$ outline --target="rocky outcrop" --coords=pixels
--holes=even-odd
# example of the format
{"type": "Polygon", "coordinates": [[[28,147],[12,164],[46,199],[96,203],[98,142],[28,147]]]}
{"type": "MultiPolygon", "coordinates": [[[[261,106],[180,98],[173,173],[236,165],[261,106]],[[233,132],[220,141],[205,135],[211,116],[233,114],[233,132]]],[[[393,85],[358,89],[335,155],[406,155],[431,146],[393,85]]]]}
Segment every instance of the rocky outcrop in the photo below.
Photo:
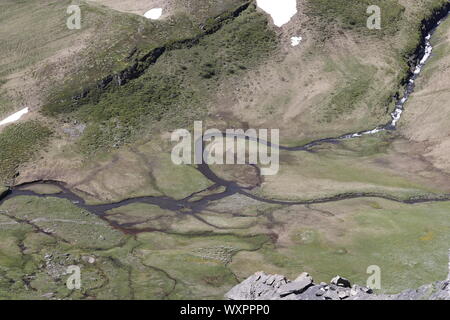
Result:
{"type": "MultiPolygon", "coordinates": [[[[334,277],[329,284],[325,283],[316,284],[308,273],[303,273],[296,279],[291,281],[281,275],[269,275],[263,272],[258,272],[248,278],[241,283],[232,288],[225,296],[227,299],[234,300],[450,300],[450,261],[449,263],[449,275],[446,280],[424,285],[417,289],[409,289],[397,294],[388,295],[386,294],[375,294],[370,288],[357,285],[352,286],[349,280],[339,276],[334,277]]],[[[449,252],[449,262],[450,260],[450,250],[449,252]]]]}
{"type": "Polygon", "coordinates": [[[312,279],[308,274],[304,273],[295,280],[291,281],[280,275],[269,275],[262,272],[257,272],[233,288],[225,295],[227,299],[234,300],[450,300],[450,281],[446,280],[422,286],[416,290],[409,289],[395,295],[376,294],[369,288],[363,286],[355,285],[351,286],[350,282],[346,279],[338,276],[332,279],[330,284],[325,283],[315,284],[312,279]]]}

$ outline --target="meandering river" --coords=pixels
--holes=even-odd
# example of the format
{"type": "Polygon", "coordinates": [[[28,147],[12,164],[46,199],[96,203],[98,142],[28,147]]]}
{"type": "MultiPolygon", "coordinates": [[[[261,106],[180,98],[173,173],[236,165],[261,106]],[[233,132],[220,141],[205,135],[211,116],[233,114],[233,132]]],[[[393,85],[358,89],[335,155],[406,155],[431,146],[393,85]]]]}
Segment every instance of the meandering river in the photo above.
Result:
{"type": "MultiPolygon", "coordinates": [[[[203,191],[212,190],[224,186],[224,191],[207,195],[195,201],[195,197],[200,193],[197,192],[184,199],[178,200],[166,196],[154,197],[150,196],[133,198],[113,203],[97,205],[87,204],[84,199],[68,188],[64,182],[54,181],[36,181],[12,187],[0,197],[0,206],[4,201],[21,196],[50,197],[69,200],[78,207],[84,209],[97,215],[106,221],[113,227],[118,229],[125,233],[134,233],[154,231],[150,228],[146,229],[136,229],[131,225],[114,223],[106,218],[107,211],[134,203],[145,203],[155,205],[163,209],[168,210],[184,215],[195,215],[207,208],[210,203],[219,200],[238,194],[265,203],[287,205],[304,205],[340,201],[346,199],[373,197],[381,198],[404,203],[411,203],[450,201],[450,194],[433,197],[417,197],[406,199],[399,199],[392,196],[376,193],[363,192],[359,193],[344,193],[329,197],[300,201],[287,201],[268,199],[255,195],[249,192],[251,188],[239,186],[236,182],[226,180],[216,175],[207,164],[200,164],[196,169],[215,184],[203,191]],[[25,189],[29,186],[43,183],[58,187],[62,192],[49,195],[44,195],[25,189]]],[[[402,97],[398,99],[395,109],[392,113],[390,122],[369,130],[347,134],[337,137],[333,137],[316,140],[296,147],[278,146],[281,150],[292,151],[309,151],[312,147],[324,143],[335,143],[344,139],[351,139],[370,134],[375,134],[381,131],[392,130],[396,128],[408,99],[414,90],[415,82],[432,53],[433,48],[430,41],[435,30],[439,26],[441,21],[437,21],[430,30],[421,46],[423,50],[406,83],[405,91],[402,97]]],[[[255,138],[258,142],[271,146],[270,142],[255,138]]],[[[251,139],[245,136],[238,136],[240,138],[251,139]]],[[[255,170],[260,170],[255,166],[255,170]]]]}

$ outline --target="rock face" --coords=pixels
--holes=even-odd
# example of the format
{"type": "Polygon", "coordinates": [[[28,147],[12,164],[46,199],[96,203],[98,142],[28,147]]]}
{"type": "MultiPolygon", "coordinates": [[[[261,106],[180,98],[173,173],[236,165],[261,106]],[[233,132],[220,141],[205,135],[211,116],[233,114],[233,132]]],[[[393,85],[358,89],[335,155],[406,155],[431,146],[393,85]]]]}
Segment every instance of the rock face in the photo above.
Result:
{"type": "Polygon", "coordinates": [[[334,277],[329,284],[325,283],[315,284],[311,276],[307,273],[303,273],[293,281],[291,281],[280,275],[269,275],[262,272],[258,272],[248,278],[233,288],[224,296],[231,300],[450,300],[450,249],[449,251],[449,275],[446,280],[424,285],[417,289],[409,289],[397,294],[390,295],[382,294],[374,294],[371,289],[363,286],[355,285],[352,286],[349,280],[339,276],[334,277]]]}
{"type": "Polygon", "coordinates": [[[450,280],[441,281],[426,285],[414,290],[409,289],[397,294],[392,295],[376,294],[369,288],[357,285],[352,286],[348,280],[339,276],[333,278],[330,284],[323,283],[319,284],[315,284],[310,276],[305,272],[295,280],[291,281],[280,275],[269,275],[262,272],[257,272],[230,290],[225,296],[227,299],[234,300],[450,300],[450,280]]]}
{"type": "Polygon", "coordinates": [[[310,275],[306,273],[302,273],[297,279],[292,282],[287,283],[281,286],[278,291],[280,297],[284,297],[287,296],[291,294],[300,294],[307,290],[313,283],[313,279],[310,275]]]}
{"type": "Polygon", "coordinates": [[[280,296],[278,292],[279,288],[287,284],[288,280],[284,276],[278,275],[268,275],[262,272],[258,272],[245,280],[240,284],[232,288],[226,295],[227,298],[231,300],[270,300],[280,298],[280,296]]]}

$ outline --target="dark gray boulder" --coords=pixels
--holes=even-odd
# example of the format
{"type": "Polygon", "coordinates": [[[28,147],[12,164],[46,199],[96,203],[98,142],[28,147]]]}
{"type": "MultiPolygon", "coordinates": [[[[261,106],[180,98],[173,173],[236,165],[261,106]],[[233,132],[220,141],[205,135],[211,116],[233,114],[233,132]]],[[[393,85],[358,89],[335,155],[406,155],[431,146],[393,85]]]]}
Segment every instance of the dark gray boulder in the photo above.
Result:
{"type": "Polygon", "coordinates": [[[351,288],[351,284],[349,280],[345,278],[341,277],[338,275],[332,279],[330,283],[338,286],[347,288],[351,288]]]}

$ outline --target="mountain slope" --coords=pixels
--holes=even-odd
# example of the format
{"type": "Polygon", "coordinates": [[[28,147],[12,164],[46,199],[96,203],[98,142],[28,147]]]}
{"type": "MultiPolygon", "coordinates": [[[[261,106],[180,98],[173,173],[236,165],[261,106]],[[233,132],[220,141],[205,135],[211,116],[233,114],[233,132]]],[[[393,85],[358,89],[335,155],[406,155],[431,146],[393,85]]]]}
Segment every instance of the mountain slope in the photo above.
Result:
{"type": "Polygon", "coordinates": [[[448,2],[443,0],[379,0],[384,13],[381,31],[366,29],[368,0],[297,0],[298,13],[281,28],[275,26],[270,16],[251,1],[184,0],[180,1],[81,1],[82,30],[65,29],[67,1],[2,1],[0,26],[7,45],[0,47],[1,85],[0,114],[6,115],[29,105],[31,111],[17,124],[0,127],[0,180],[9,187],[0,200],[0,294],[1,298],[85,298],[132,299],[221,298],[228,289],[260,269],[293,277],[302,268],[324,281],[341,272],[361,284],[367,277],[367,266],[375,264],[383,268],[383,293],[392,293],[442,279],[447,271],[446,253],[450,236],[447,134],[445,119],[447,100],[447,48],[449,24],[444,22],[432,42],[437,45],[434,55],[417,80],[418,89],[407,104],[399,129],[347,140],[319,142],[307,148],[291,148],[313,140],[371,128],[389,121],[396,95],[403,93],[404,81],[418,56],[425,20],[448,2]],[[171,160],[170,132],[178,128],[192,129],[193,121],[204,120],[204,128],[270,128],[281,130],[280,172],[274,176],[261,176],[259,166],[238,165],[220,166],[175,165],[171,160]],[[65,288],[65,267],[72,264],[81,265],[85,283],[79,292],[65,288]],[[160,20],[145,19],[141,14],[154,7],[164,8],[160,20]],[[291,37],[303,37],[299,45],[291,46],[291,37]],[[25,33],[15,32],[21,24],[28,26],[25,33]]]}

